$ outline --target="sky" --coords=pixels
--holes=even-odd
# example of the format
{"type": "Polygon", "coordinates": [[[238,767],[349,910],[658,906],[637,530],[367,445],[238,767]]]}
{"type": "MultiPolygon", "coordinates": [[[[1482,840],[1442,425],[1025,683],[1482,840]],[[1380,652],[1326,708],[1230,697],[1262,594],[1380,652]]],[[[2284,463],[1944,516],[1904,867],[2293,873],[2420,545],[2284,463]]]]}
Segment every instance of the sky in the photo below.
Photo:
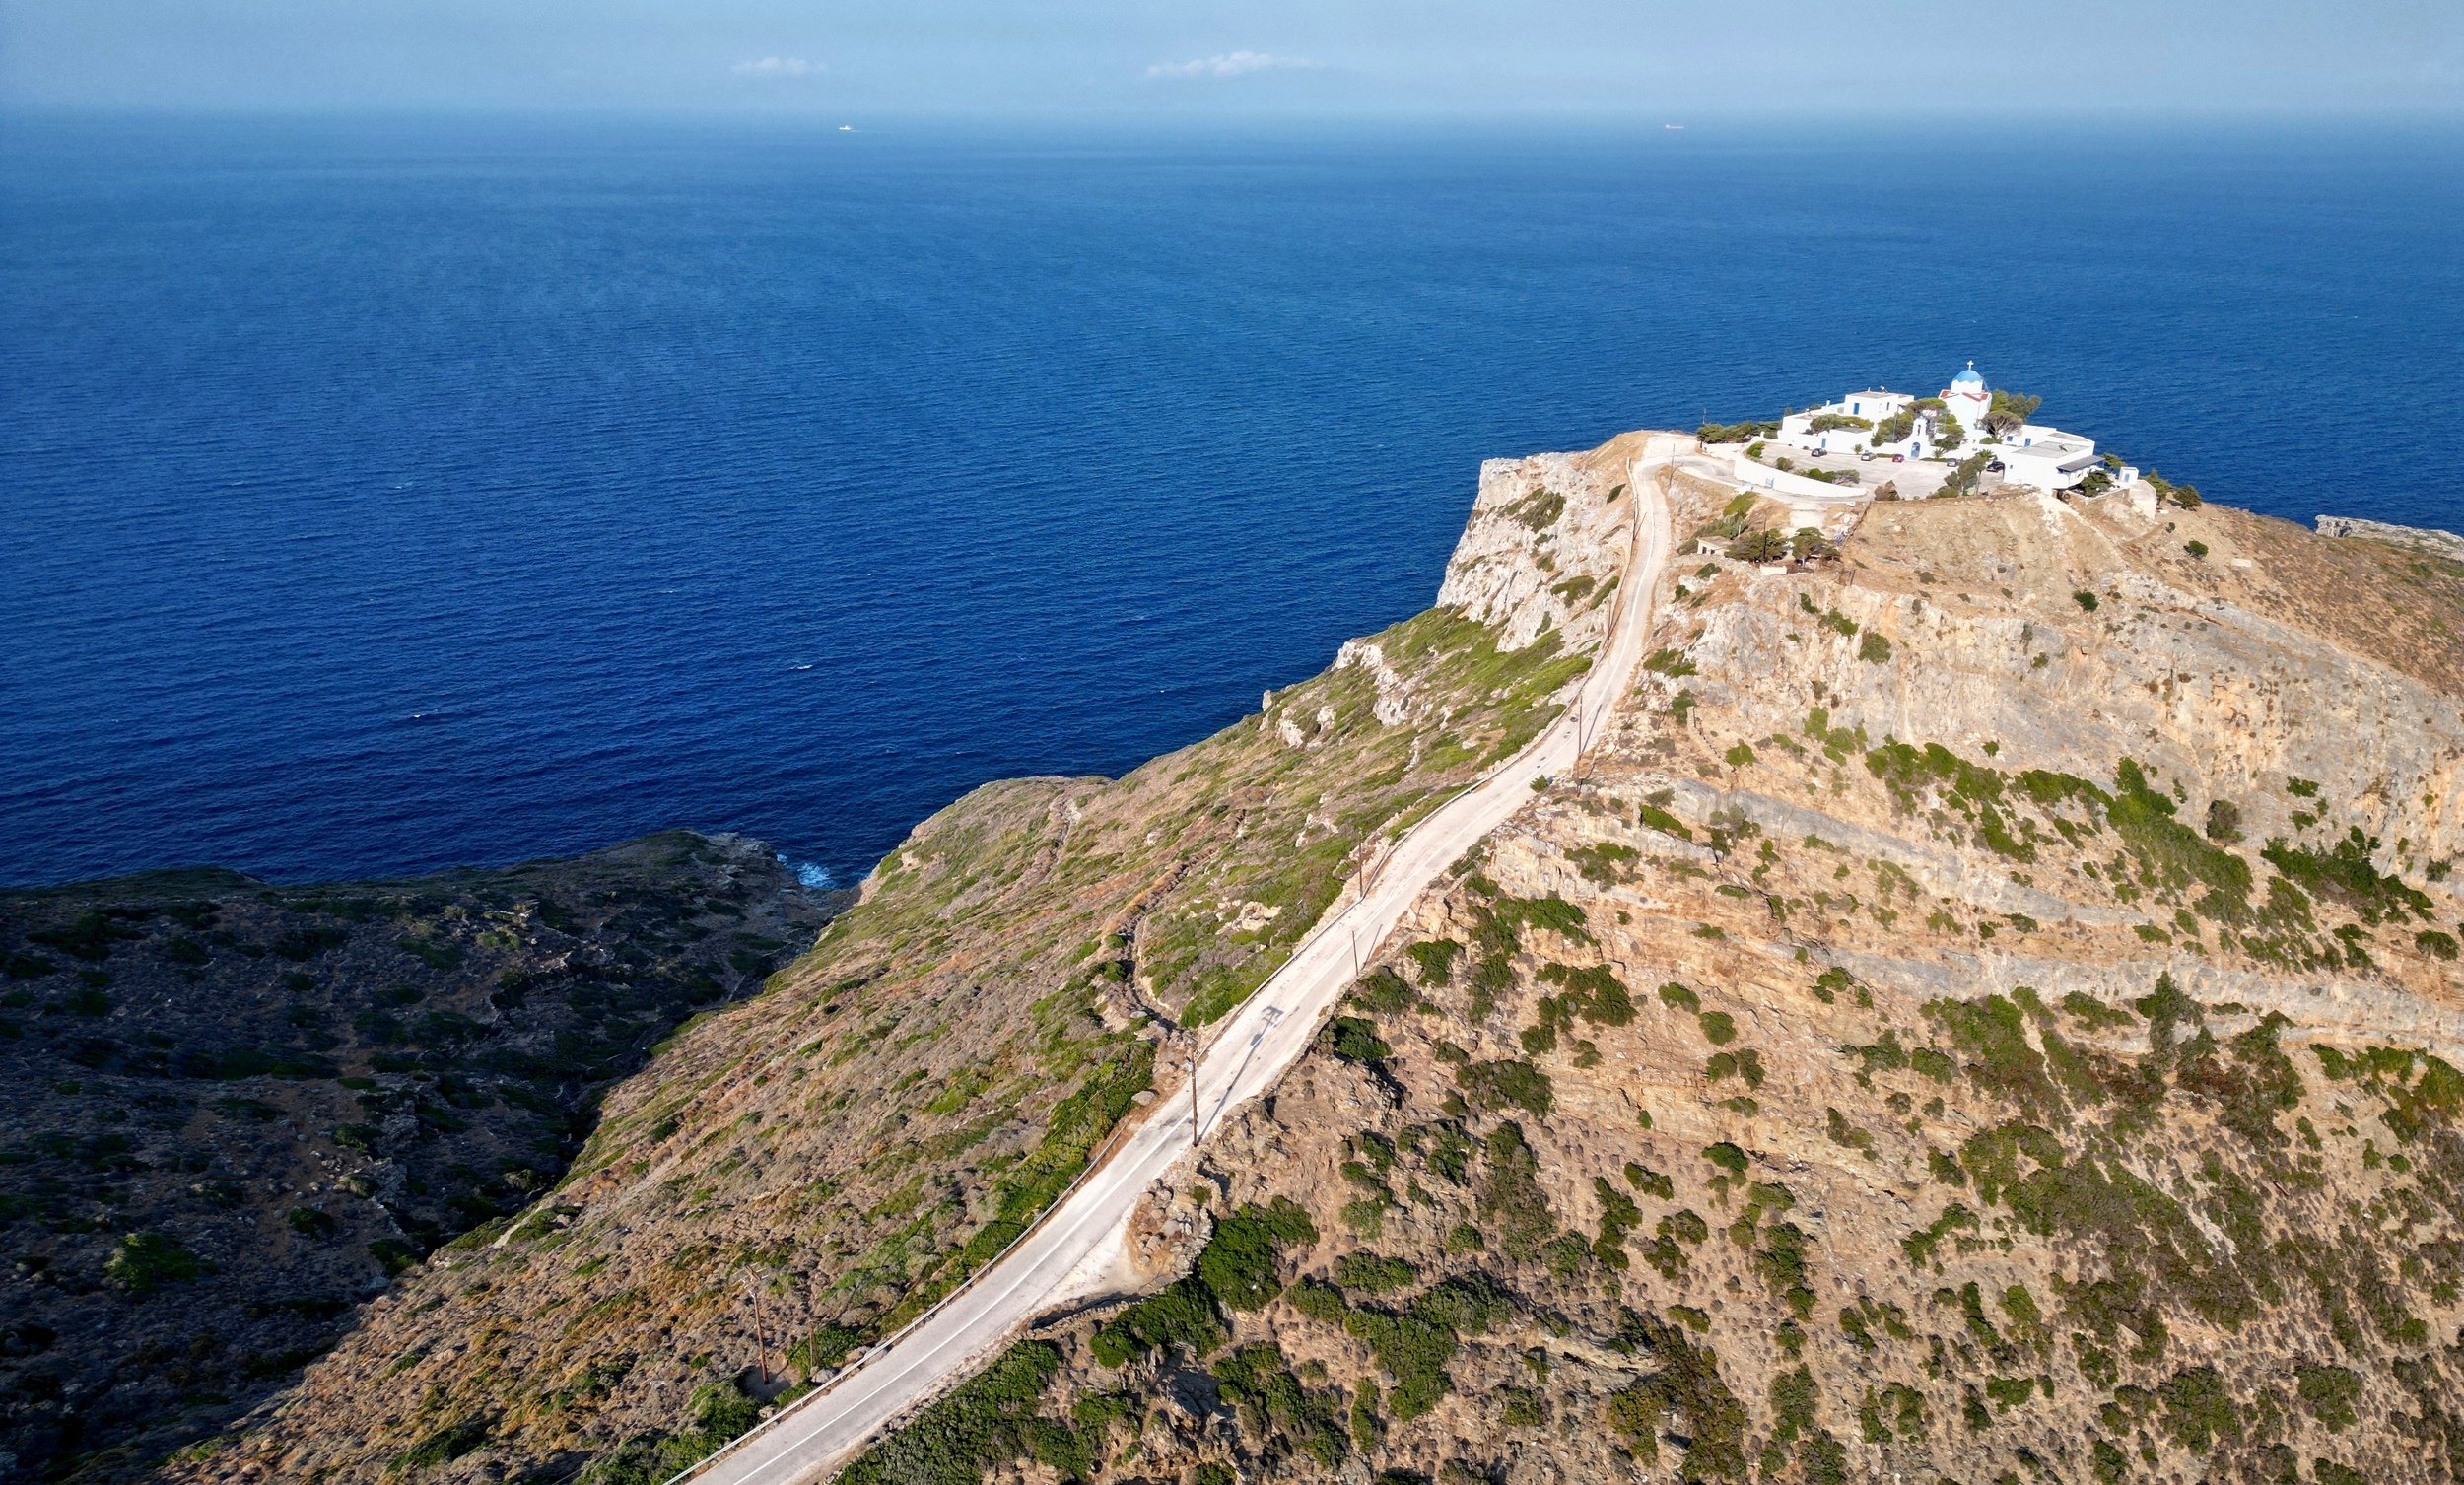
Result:
{"type": "Polygon", "coordinates": [[[814,114],[849,120],[926,114],[1594,116],[1648,119],[1776,114],[2464,115],[2464,0],[0,0],[0,107],[678,109],[814,114]]]}

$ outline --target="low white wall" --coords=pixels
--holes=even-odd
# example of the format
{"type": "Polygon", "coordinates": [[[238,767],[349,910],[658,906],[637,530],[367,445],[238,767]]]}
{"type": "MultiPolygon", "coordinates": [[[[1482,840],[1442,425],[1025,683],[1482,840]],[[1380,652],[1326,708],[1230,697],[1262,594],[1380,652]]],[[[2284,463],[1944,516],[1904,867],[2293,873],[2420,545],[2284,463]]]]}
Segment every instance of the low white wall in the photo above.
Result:
{"type": "Polygon", "coordinates": [[[1734,478],[1741,484],[1790,500],[1810,499],[1834,504],[1858,499],[1869,493],[1862,485],[1836,485],[1774,469],[1751,460],[1741,451],[1732,454],[1734,478]]]}

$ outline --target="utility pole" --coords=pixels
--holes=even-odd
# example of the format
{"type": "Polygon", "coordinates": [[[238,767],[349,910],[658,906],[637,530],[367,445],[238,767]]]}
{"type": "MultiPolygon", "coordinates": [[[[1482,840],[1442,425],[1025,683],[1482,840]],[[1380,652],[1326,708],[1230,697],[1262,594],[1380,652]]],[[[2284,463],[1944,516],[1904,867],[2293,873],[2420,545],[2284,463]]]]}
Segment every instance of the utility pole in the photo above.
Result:
{"type": "Polygon", "coordinates": [[[1188,1063],[1191,1115],[1191,1138],[1193,1154],[1197,1151],[1199,1141],[1200,1124],[1198,1079],[1199,1062],[1196,1034],[1192,1033],[1188,1063]]]}
{"type": "Polygon", "coordinates": [[[766,1332],[763,1324],[760,1298],[760,1285],[757,1280],[751,1291],[754,1323],[757,1343],[757,1362],[756,1366],[758,1385],[766,1390],[770,1382],[767,1366],[767,1349],[766,1332]]]}

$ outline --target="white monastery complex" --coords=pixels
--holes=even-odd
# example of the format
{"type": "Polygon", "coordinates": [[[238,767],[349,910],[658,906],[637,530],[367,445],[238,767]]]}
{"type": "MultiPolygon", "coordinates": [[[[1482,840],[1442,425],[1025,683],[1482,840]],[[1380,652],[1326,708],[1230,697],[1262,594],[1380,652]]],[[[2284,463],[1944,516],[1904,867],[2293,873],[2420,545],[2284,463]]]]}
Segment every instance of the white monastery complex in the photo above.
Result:
{"type": "Polygon", "coordinates": [[[1901,461],[1971,457],[1976,453],[1990,453],[1989,470],[1998,464],[2003,484],[2029,486],[2051,492],[2076,488],[2101,468],[2112,483],[2128,484],[2139,471],[2099,459],[2093,439],[2026,421],[2037,400],[1990,391],[1971,362],[1932,398],[1881,389],[1850,393],[1822,406],[1786,415],[1771,441],[1810,453],[1890,457],[1901,461]]]}
{"type": "Polygon", "coordinates": [[[2094,439],[2030,420],[2040,399],[1990,387],[1971,362],[1932,397],[1880,388],[1848,393],[1817,407],[1788,413],[1776,423],[1706,424],[1699,435],[1707,443],[1726,444],[1723,474],[1739,488],[1779,501],[1790,509],[1790,529],[1810,528],[1832,537],[1842,535],[1869,503],[2026,488],[2065,499],[2121,490],[2153,510],[2159,492],[2137,468],[2098,450],[2094,439]]]}

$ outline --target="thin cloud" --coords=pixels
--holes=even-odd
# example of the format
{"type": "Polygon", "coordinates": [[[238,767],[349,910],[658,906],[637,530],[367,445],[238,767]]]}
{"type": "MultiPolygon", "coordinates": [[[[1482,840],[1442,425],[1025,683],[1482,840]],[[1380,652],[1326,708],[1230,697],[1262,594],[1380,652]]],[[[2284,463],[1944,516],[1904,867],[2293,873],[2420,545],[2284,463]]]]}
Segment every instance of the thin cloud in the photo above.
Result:
{"type": "Polygon", "coordinates": [[[823,70],[823,65],[803,58],[773,55],[735,63],[730,70],[734,75],[752,77],[804,77],[823,70]]]}
{"type": "Polygon", "coordinates": [[[1233,77],[1262,71],[1283,69],[1317,69],[1325,64],[1314,59],[1284,56],[1250,50],[1237,50],[1228,53],[1177,63],[1161,63],[1150,66],[1145,72],[1148,77],[1167,78],[1233,77]]]}

